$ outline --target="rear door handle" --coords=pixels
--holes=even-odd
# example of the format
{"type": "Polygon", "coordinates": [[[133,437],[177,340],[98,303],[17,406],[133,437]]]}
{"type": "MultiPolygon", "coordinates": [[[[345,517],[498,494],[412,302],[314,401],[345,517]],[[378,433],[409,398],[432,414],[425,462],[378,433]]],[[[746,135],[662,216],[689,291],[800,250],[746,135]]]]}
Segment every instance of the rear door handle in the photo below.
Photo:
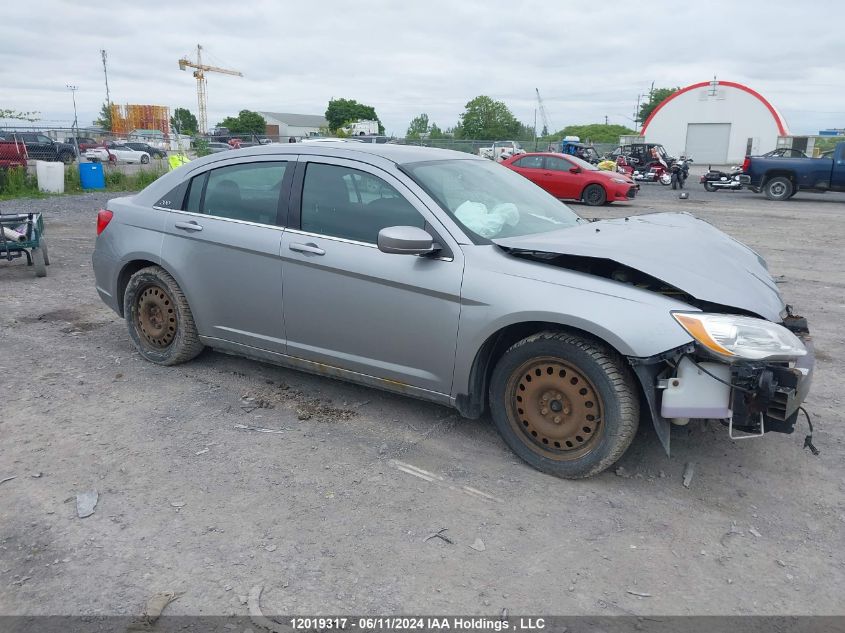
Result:
{"type": "Polygon", "coordinates": [[[305,244],[297,243],[292,243],[288,246],[290,250],[303,253],[321,256],[325,254],[325,250],[312,243],[305,244]]]}
{"type": "Polygon", "coordinates": [[[203,227],[197,223],[193,221],[187,222],[177,222],[174,224],[175,228],[181,229],[189,231],[202,231],[203,227]]]}

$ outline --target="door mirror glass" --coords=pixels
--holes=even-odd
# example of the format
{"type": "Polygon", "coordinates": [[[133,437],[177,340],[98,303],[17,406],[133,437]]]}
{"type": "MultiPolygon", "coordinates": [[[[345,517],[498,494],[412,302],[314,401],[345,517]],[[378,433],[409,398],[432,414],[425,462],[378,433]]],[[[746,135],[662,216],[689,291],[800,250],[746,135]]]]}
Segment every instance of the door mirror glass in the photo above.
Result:
{"type": "Polygon", "coordinates": [[[581,168],[577,166],[573,166],[569,168],[569,172],[573,174],[577,174],[581,172],[581,168]]]}
{"type": "Polygon", "coordinates": [[[378,234],[378,247],[383,253],[414,255],[425,255],[440,249],[439,245],[435,244],[433,237],[426,231],[418,227],[408,226],[393,226],[381,229],[378,234]]]}

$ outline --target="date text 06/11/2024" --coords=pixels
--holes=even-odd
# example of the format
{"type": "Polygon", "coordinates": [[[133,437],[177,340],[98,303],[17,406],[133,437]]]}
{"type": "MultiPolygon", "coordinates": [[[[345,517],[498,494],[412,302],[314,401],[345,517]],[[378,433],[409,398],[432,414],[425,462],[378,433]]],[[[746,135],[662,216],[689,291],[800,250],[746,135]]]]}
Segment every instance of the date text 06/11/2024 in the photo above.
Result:
{"type": "Polygon", "coordinates": [[[493,631],[539,631],[545,629],[545,618],[525,617],[518,617],[510,619],[498,617],[469,617],[451,616],[447,617],[425,616],[330,617],[320,617],[296,616],[289,619],[290,626],[295,630],[341,630],[356,629],[364,631],[407,631],[422,630],[493,631]]]}

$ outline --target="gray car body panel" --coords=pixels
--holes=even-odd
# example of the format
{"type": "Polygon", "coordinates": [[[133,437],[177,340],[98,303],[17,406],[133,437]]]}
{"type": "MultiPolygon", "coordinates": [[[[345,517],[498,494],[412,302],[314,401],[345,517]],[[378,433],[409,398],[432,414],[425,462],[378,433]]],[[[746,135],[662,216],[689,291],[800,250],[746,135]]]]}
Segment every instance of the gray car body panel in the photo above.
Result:
{"type": "Polygon", "coordinates": [[[527,322],[543,322],[579,329],[603,340],[627,357],[650,357],[693,341],[672,317],[671,310],[698,310],[682,301],[624,283],[510,255],[506,248],[611,258],[663,280],[706,300],[751,311],[776,321],[779,296],[769,288],[770,276],[753,252],[704,223],[651,216],[639,220],[587,224],[551,234],[477,244],[401,168],[402,164],[435,160],[485,160],[471,155],[441,150],[384,144],[322,143],[252,147],[200,158],[172,171],[135,196],[109,202],[116,217],[97,241],[94,257],[97,284],[106,303],[119,312],[123,309],[116,294],[121,269],[135,258],[159,263],[175,277],[193,310],[202,341],[219,349],[451,404],[470,391],[472,368],[481,346],[504,327],[527,322]],[[371,245],[279,227],[254,224],[155,207],[158,202],[185,179],[221,165],[258,160],[307,160],[352,165],[380,176],[398,189],[426,219],[437,240],[447,247],[450,257],[430,258],[383,253],[371,245]],[[198,238],[175,237],[177,219],[222,226],[201,234],[231,235],[227,245],[215,254],[191,253],[198,238]],[[704,267],[698,276],[682,258],[691,251],[693,235],[706,238],[716,248],[712,264],[699,253],[694,264],[704,267]],[[731,262],[743,273],[725,281],[725,293],[703,282],[715,270],[729,277],[735,274],[731,262]],[[312,244],[326,253],[317,257],[290,249],[291,244],[312,244]],[[653,244],[646,240],[649,226],[662,234],[653,244]],[[224,302],[214,293],[233,293],[224,302]]]}

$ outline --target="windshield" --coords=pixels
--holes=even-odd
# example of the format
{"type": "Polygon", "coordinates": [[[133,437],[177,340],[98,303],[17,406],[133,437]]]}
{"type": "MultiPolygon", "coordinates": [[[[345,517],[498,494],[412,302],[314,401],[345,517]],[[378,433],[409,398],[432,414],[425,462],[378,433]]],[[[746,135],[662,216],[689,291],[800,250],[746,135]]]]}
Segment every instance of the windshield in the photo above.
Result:
{"type": "Polygon", "coordinates": [[[491,161],[457,159],[404,165],[403,169],[424,189],[466,230],[471,237],[480,238],[480,244],[489,239],[519,236],[553,231],[574,226],[584,221],[565,205],[516,172],[491,161]]]}
{"type": "Polygon", "coordinates": [[[583,170],[590,171],[599,171],[596,166],[576,156],[568,155],[567,154],[566,159],[579,167],[583,170]]]}

